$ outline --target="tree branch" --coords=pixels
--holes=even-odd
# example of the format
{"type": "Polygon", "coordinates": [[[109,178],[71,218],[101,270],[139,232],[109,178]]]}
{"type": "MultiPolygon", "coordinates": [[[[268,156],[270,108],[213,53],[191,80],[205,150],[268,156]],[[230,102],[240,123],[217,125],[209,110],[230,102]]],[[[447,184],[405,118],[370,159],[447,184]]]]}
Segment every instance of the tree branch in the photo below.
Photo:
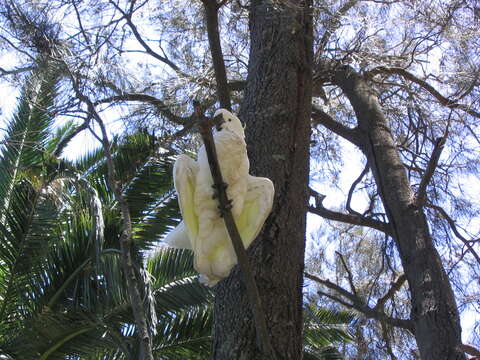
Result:
{"type": "Polygon", "coordinates": [[[392,298],[396,292],[400,289],[407,279],[405,274],[401,274],[391,287],[385,295],[379,299],[378,300],[373,310],[378,311],[383,310],[384,305],[388,299],[392,298]]]}
{"type": "Polygon", "coordinates": [[[142,305],[143,301],[140,292],[139,280],[136,275],[134,261],[132,253],[132,223],[128,204],[122,193],[120,185],[116,180],[116,171],[113,158],[110,149],[110,144],[104,123],[91,100],[81,92],[77,80],[72,76],[72,85],[78,99],[86,104],[89,114],[98,124],[101,130],[102,136],[100,139],[105,154],[107,167],[107,179],[110,187],[113,191],[116,199],[118,201],[122,217],[122,233],[120,237],[120,244],[122,255],[122,264],[127,284],[130,301],[131,306],[138,332],[139,340],[141,345],[140,360],[153,360],[152,347],[152,343],[148,329],[145,313],[142,305]]]}
{"type": "Polygon", "coordinates": [[[265,314],[263,311],[260,296],[246,252],[229,206],[229,200],[226,193],[226,185],[223,180],[219,164],[214,141],[211,131],[211,127],[214,123],[216,119],[210,120],[204,117],[202,109],[196,104],[194,104],[199,121],[198,127],[203,140],[214,184],[218,192],[218,199],[227,230],[237,257],[240,268],[244,276],[244,281],[254,317],[257,335],[257,340],[263,353],[269,358],[276,359],[275,353],[272,347],[269,336],[266,323],[265,314]]]}
{"type": "Polygon", "coordinates": [[[173,123],[180,125],[186,125],[190,123],[194,120],[194,115],[186,117],[182,117],[175,115],[163,101],[151,95],[146,94],[134,93],[120,93],[122,94],[115,95],[98,100],[93,104],[95,105],[114,102],[125,101],[140,102],[147,103],[154,106],[158,111],[158,112],[164,116],[173,123]]]}
{"type": "Polygon", "coordinates": [[[351,291],[352,291],[355,296],[358,296],[353,280],[353,276],[350,270],[347,265],[345,260],[343,256],[340,252],[336,251],[335,253],[338,255],[344,268],[347,273],[347,276],[351,291]]]}
{"type": "Polygon", "coordinates": [[[334,14],[331,17],[328,21],[325,31],[319,43],[319,45],[315,55],[315,57],[320,56],[322,51],[324,50],[332,34],[337,30],[340,25],[341,18],[354,6],[360,1],[358,0],[349,0],[334,14]]]}
{"type": "Polygon", "coordinates": [[[391,236],[392,234],[389,223],[387,223],[360,215],[354,214],[346,214],[329,210],[323,206],[322,201],[325,196],[318,194],[317,192],[310,188],[311,197],[312,196],[316,199],[315,206],[308,205],[308,211],[315,214],[327,219],[346,223],[354,225],[365,226],[385,233],[391,236]]]}
{"type": "Polygon", "coordinates": [[[416,201],[417,206],[420,206],[425,203],[426,199],[426,193],[427,187],[433,176],[446,141],[446,136],[436,139],[434,147],[426,169],[424,174],[422,178],[417,192],[416,201]]]}
{"type": "Polygon", "coordinates": [[[346,205],[346,208],[349,213],[354,214],[361,216],[361,214],[355,211],[351,208],[351,199],[352,199],[355,188],[358,184],[368,172],[369,171],[369,167],[368,162],[359,176],[352,184],[348,193],[346,205]]]}
{"type": "Polygon", "coordinates": [[[136,39],[145,50],[147,54],[164,63],[174,70],[176,72],[183,76],[186,76],[176,64],[171,61],[167,58],[161,55],[156,52],[143,40],[142,36],[139,32],[135,24],[133,23],[132,18],[133,12],[126,13],[115,1],[110,0],[109,2],[120,12],[125,19],[133,34],[136,39]]]}
{"type": "Polygon", "coordinates": [[[388,323],[389,325],[409,330],[413,335],[414,331],[414,325],[411,320],[394,318],[385,314],[385,313],[370,307],[360,298],[351,293],[334,283],[328,280],[324,280],[308,273],[304,273],[305,277],[336,292],[351,301],[351,304],[335,297],[330,296],[323,292],[322,293],[337,301],[336,299],[340,300],[339,302],[343,305],[358,311],[368,318],[372,318],[382,322],[388,323]]]}
{"type": "Polygon", "coordinates": [[[471,360],[480,359],[480,350],[472,345],[468,344],[462,344],[457,347],[460,349],[460,350],[470,355],[476,356],[471,360]]]}
{"type": "Polygon", "coordinates": [[[35,69],[37,67],[33,66],[28,66],[24,67],[21,67],[9,70],[3,69],[5,68],[0,67],[0,76],[9,75],[14,75],[25,72],[31,71],[35,69]]]}
{"type": "Polygon", "coordinates": [[[458,109],[463,111],[474,117],[480,118],[480,112],[474,110],[467,105],[459,103],[444,96],[430,84],[404,69],[399,67],[392,67],[380,66],[373,69],[366,73],[366,75],[373,76],[380,74],[394,74],[399,75],[415,83],[420,86],[427,91],[434,97],[437,99],[440,104],[449,108],[454,109],[458,109]]]}
{"type": "Polygon", "coordinates": [[[474,249],[470,242],[464,237],[460,234],[455,224],[455,222],[442,207],[426,202],[424,205],[437,211],[443,216],[448,223],[453,232],[458,239],[461,240],[474,257],[479,264],[480,264],[480,257],[474,249]]]}
{"type": "Polygon", "coordinates": [[[338,135],[354,144],[355,145],[359,146],[360,142],[358,139],[357,130],[349,128],[335,120],[328,114],[321,109],[321,107],[315,104],[312,104],[312,112],[311,116],[313,121],[324,126],[338,135]]]}
{"type": "Polygon", "coordinates": [[[222,51],[218,25],[218,14],[219,6],[216,0],[202,0],[205,9],[207,29],[209,43],[213,64],[217,88],[217,92],[220,104],[221,107],[226,109],[231,110],[231,103],[227,78],[225,65],[222,51]]]}

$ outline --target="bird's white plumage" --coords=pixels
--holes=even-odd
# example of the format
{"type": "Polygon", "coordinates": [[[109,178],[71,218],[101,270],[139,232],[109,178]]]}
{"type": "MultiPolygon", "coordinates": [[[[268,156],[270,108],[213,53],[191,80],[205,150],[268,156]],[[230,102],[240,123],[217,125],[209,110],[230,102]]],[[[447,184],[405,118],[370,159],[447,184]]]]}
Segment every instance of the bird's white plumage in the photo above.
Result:
{"type": "MultiPolygon", "coordinates": [[[[208,285],[212,286],[228,275],[232,267],[238,262],[223,220],[218,209],[218,200],[214,198],[213,182],[204,145],[198,152],[197,162],[185,155],[180,155],[174,165],[174,182],[178,197],[183,220],[166,238],[165,242],[173,247],[190,248],[194,250],[194,266],[201,275],[201,280],[208,285]]],[[[272,208],[274,191],[273,183],[269,179],[252,176],[248,174],[249,166],[243,127],[239,119],[228,111],[224,109],[219,109],[214,116],[221,114],[224,120],[220,130],[213,135],[220,167],[224,180],[228,185],[226,190],[227,196],[232,202],[232,213],[246,249],[258,234],[272,208]]]]}

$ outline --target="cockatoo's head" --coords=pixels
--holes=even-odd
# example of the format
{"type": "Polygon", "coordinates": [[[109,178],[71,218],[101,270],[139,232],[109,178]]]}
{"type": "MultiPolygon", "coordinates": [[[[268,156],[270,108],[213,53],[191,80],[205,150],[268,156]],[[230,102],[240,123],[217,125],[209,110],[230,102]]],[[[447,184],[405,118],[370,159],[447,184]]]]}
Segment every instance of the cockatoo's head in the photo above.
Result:
{"type": "Polygon", "coordinates": [[[244,128],[239,118],[237,117],[229,111],[225,109],[219,109],[215,112],[214,117],[221,115],[222,115],[224,122],[217,127],[217,130],[220,131],[223,129],[227,129],[231,131],[244,138],[245,137],[244,128]]]}

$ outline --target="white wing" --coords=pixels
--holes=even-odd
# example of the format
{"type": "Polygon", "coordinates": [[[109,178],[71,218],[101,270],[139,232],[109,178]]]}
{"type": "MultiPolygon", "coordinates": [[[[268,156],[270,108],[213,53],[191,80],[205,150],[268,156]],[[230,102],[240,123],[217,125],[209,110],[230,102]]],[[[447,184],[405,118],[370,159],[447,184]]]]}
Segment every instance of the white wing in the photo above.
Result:
{"type": "Polygon", "coordinates": [[[247,192],[243,209],[241,215],[235,220],[245,248],[248,248],[259,233],[272,208],[274,196],[274,185],[270,179],[261,177],[256,177],[249,175],[247,192]]]}
{"type": "MultiPolygon", "coordinates": [[[[209,236],[199,241],[199,246],[195,252],[195,264],[196,268],[201,274],[201,281],[205,284],[211,286],[215,285],[218,281],[228,276],[231,270],[237,263],[237,258],[222,218],[218,220],[212,228],[209,236]]],[[[236,223],[245,248],[248,248],[260,231],[272,208],[274,195],[274,187],[272,182],[268,178],[255,177],[248,175],[248,188],[241,215],[235,218],[236,223]]]]}
{"type": "Polygon", "coordinates": [[[198,233],[198,216],[196,212],[194,201],[195,193],[195,186],[198,169],[197,163],[189,157],[185,155],[179,155],[174,166],[173,176],[175,189],[177,190],[179,204],[183,219],[184,229],[191,242],[195,239],[198,233]]]}

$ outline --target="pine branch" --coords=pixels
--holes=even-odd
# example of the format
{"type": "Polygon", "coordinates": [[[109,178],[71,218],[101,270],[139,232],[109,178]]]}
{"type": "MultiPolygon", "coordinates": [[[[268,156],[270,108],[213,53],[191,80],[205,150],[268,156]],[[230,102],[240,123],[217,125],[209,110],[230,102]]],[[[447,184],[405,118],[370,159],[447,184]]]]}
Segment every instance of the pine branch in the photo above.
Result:
{"type": "MultiPolygon", "coordinates": [[[[130,9],[129,12],[125,12],[115,1],[110,0],[109,3],[111,4],[120,12],[130,28],[134,36],[141,46],[145,49],[146,53],[158,60],[164,63],[174,70],[174,71],[183,76],[186,76],[177,65],[167,58],[159,54],[151,48],[143,38],[135,24],[134,24],[132,19],[133,13],[133,8],[130,9]]],[[[132,6],[134,3],[132,1],[132,6]]]]}
{"type": "Polygon", "coordinates": [[[346,209],[347,209],[349,213],[361,216],[361,214],[355,211],[351,208],[351,201],[356,187],[361,181],[368,172],[369,171],[369,167],[368,163],[367,163],[360,175],[358,177],[352,184],[348,193],[346,205],[346,209]]]}
{"type": "Polygon", "coordinates": [[[348,282],[352,292],[355,296],[358,296],[353,280],[353,276],[349,268],[348,267],[346,262],[343,256],[340,252],[336,251],[335,252],[339,257],[344,268],[347,273],[348,282]]]}
{"type": "Polygon", "coordinates": [[[227,184],[224,183],[219,164],[214,141],[211,130],[212,125],[218,125],[219,120],[205,118],[201,109],[198,104],[194,104],[199,120],[198,128],[203,140],[215,188],[218,190],[218,199],[227,230],[237,257],[239,266],[243,274],[248,297],[251,304],[256,327],[257,341],[263,353],[268,357],[272,359],[277,359],[271,344],[267,328],[265,314],[262,308],[261,300],[250,263],[232,214],[230,210],[231,205],[226,193],[226,188],[227,184]]]}
{"type": "Polygon", "coordinates": [[[151,95],[139,93],[121,93],[120,91],[116,91],[117,95],[110,96],[96,101],[94,104],[96,105],[105,103],[109,103],[123,101],[132,101],[146,103],[154,106],[157,111],[164,116],[173,123],[180,125],[185,125],[192,122],[194,116],[182,117],[175,115],[163,101],[151,95]]]}

